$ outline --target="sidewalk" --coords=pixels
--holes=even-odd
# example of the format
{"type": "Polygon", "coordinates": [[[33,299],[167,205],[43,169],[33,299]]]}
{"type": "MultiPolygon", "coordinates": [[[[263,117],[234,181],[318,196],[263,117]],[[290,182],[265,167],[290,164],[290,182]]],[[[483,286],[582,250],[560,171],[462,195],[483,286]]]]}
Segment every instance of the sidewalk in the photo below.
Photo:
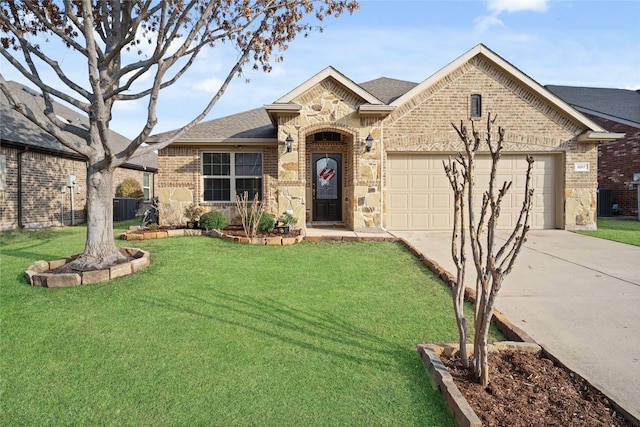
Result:
{"type": "MultiPolygon", "coordinates": [[[[498,297],[497,308],[515,325],[521,328],[568,367],[597,387],[636,418],[640,419],[640,297],[640,248],[560,230],[531,231],[511,274],[506,278],[498,297]]],[[[455,267],[451,258],[451,232],[393,232],[395,236],[402,238],[428,257],[455,275],[455,267]]],[[[475,279],[474,269],[470,254],[468,267],[472,278],[467,284],[472,286],[475,279]]]]}

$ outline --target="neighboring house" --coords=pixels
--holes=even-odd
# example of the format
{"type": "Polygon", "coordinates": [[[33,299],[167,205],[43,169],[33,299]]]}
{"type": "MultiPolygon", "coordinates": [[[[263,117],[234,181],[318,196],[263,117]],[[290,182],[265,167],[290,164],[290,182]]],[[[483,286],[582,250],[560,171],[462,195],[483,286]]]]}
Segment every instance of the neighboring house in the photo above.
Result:
{"type": "MultiPolygon", "coordinates": [[[[235,194],[246,191],[259,194],[269,212],[278,216],[288,210],[292,210],[302,226],[337,224],[356,230],[451,230],[453,197],[441,162],[464,149],[451,123],[472,122],[484,134],[489,111],[507,132],[498,178],[513,180],[511,195],[505,199],[499,227],[511,228],[520,210],[526,171],[525,153],[536,158],[533,180],[535,191],[531,225],[533,229],[592,229],[596,227],[597,143],[619,138],[577,111],[483,45],[477,45],[420,84],[384,78],[357,84],[330,66],[274,102],[261,108],[198,124],[173,144],[159,151],[159,201],[174,214],[191,202],[222,212],[232,221],[236,218],[235,194]]],[[[477,161],[478,181],[486,180],[490,163],[488,153],[484,147],[477,161]]],[[[176,222],[185,219],[167,213],[161,221],[176,222]]],[[[149,142],[158,141],[170,133],[154,136],[149,142]]]]}
{"type": "Polygon", "coordinates": [[[608,216],[615,214],[638,217],[638,192],[636,187],[629,186],[631,181],[640,181],[640,91],[604,88],[594,88],[547,85],[549,90],[599,125],[611,132],[623,133],[625,137],[612,141],[604,142],[598,146],[598,164],[599,212],[600,216],[608,216]],[[612,210],[612,205],[618,209],[612,210]]]}
{"type": "MultiPolygon", "coordinates": [[[[79,154],[67,148],[11,107],[6,97],[0,91],[0,196],[3,200],[0,204],[0,232],[17,228],[37,228],[81,223],[85,220],[86,188],[87,161],[79,154]],[[69,177],[75,177],[75,185],[69,186],[72,182],[68,182],[69,177]]],[[[135,158],[116,170],[114,174],[114,188],[126,178],[131,177],[139,181],[144,188],[146,197],[155,197],[157,178],[157,154],[135,158]]],[[[15,82],[8,82],[14,94],[34,111],[43,111],[44,105],[42,96],[32,89],[15,82]]],[[[88,120],[85,116],[56,102],[54,109],[57,115],[69,121],[87,126],[88,120]]],[[[112,131],[110,136],[123,145],[129,142],[125,137],[112,131]]]]}

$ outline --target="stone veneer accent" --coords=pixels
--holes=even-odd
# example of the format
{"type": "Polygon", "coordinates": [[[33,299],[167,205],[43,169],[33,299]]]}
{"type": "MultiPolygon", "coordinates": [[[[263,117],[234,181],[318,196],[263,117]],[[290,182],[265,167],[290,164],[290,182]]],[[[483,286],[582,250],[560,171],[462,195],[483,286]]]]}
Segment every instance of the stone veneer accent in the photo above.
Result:
{"type": "Polygon", "coordinates": [[[563,168],[557,172],[564,183],[562,194],[563,203],[557,207],[560,211],[558,227],[569,229],[588,229],[596,227],[596,178],[597,152],[596,143],[577,143],[575,136],[583,129],[544,99],[533,93],[504,71],[483,58],[475,57],[423,91],[391,113],[384,123],[385,152],[457,153],[464,148],[451,124],[459,125],[462,119],[465,126],[470,127],[469,100],[471,94],[480,94],[482,98],[482,116],[472,122],[483,137],[486,133],[486,122],[489,111],[493,116],[498,115],[496,124],[506,129],[504,154],[524,152],[557,153],[563,158],[563,168]],[[578,162],[591,164],[590,172],[576,172],[574,166],[578,162]]]}
{"type": "Polygon", "coordinates": [[[123,248],[119,251],[124,255],[135,259],[115,265],[107,269],[74,273],[48,273],[48,271],[62,266],[73,259],[71,258],[48,261],[37,261],[30,266],[25,272],[25,279],[29,285],[52,288],[59,288],[101,282],[129,275],[144,269],[150,264],[150,254],[142,249],[134,248],[123,248]]]}
{"type": "MultiPolygon", "coordinates": [[[[388,115],[361,115],[359,108],[366,101],[330,76],[290,101],[302,107],[296,112],[283,112],[277,115],[278,142],[276,147],[263,148],[264,163],[263,188],[265,208],[276,217],[290,209],[301,225],[312,219],[311,154],[326,152],[341,153],[343,157],[342,222],[349,228],[357,231],[378,230],[382,227],[385,213],[386,154],[395,152],[436,153],[455,153],[464,149],[450,123],[469,125],[469,99],[471,94],[480,94],[482,98],[482,116],[472,121],[481,133],[485,131],[488,112],[498,116],[497,124],[507,130],[504,153],[555,153],[562,159],[557,174],[559,182],[557,212],[557,228],[587,229],[596,227],[595,178],[597,151],[595,142],[578,143],[576,136],[587,129],[546,99],[532,91],[509,73],[479,54],[447,74],[401,105],[388,115]],[[335,132],[342,135],[342,142],[315,142],[313,136],[319,132],[335,132]],[[369,133],[376,140],[370,153],[364,150],[364,139],[369,133]],[[591,172],[575,172],[575,163],[590,163],[591,172]],[[289,134],[294,138],[292,151],[287,153],[284,142],[289,134]]],[[[163,174],[160,186],[160,200],[170,207],[161,217],[164,223],[179,223],[184,205],[194,202],[209,209],[220,210],[232,224],[236,214],[234,204],[211,204],[201,202],[200,156],[202,152],[216,150],[232,151],[231,147],[213,144],[206,147],[169,147],[161,151],[160,166],[163,174]]]]}
{"type": "Polygon", "coordinates": [[[370,133],[378,142],[381,138],[381,117],[360,117],[357,108],[365,101],[331,78],[316,85],[293,101],[302,107],[298,115],[281,115],[278,122],[279,138],[282,142],[290,133],[295,139],[292,153],[282,153],[279,162],[279,183],[281,194],[295,194],[297,203],[293,205],[289,199],[279,199],[280,211],[292,209],[300,224],[311,220],[312,180],[311,153],[340,153],[342,157],[342,222],[349,228],[355,230],[379,230],[381,226],[381,165],[380,144],[375,144],[371,152],[365,152],[363,139],[370,133]],[[342,135],[342,142],[314,142],[314,135],[320,132],[335,132],[342,135]]]}

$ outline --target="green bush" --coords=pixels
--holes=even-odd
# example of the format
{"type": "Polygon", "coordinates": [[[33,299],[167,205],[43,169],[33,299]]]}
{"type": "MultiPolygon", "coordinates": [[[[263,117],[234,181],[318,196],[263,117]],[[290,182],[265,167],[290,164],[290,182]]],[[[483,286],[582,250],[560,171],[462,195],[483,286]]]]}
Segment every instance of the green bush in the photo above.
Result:
{"type": "MultiPolygon", "coordinates": [[[[259,231],[269,232],[273,230],[275,226],[275,220],[272,215],[265,211],[260,211],[260,218],[257,229],[259,231]]],[[[251,216],[249,219],[249,224],[253,224],[251,216]]]]}
{"type": "Polygon", "coordinates": [[[144,199],[144,193],[140,183],[133,178],[125,178],[116,188],[115,197],[136,198],[136,211],[140,208],[144,199]]]}
{"type": "Polygon", "coordinates": [[[211,211],[201,215],[199,221],[200,228],[202,228],[208,231],[215,229],[221,230],[227,227],[227,220],[225,216],[221,212],[215,211],[211,211]]]}

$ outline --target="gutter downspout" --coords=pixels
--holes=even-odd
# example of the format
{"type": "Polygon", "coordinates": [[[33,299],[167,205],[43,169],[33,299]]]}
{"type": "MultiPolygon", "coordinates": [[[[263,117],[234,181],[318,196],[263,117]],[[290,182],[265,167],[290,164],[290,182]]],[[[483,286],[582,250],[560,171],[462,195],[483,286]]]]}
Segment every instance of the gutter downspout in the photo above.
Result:
{"type": "Polygon", "coordinates": [[[17,157],[17,218],[18,226],[21,230],[25,228],[23,221],[22,209],[23,205],[22,201],[22,155],[28,150],[24,149],[18,152],[17,157]]]}

